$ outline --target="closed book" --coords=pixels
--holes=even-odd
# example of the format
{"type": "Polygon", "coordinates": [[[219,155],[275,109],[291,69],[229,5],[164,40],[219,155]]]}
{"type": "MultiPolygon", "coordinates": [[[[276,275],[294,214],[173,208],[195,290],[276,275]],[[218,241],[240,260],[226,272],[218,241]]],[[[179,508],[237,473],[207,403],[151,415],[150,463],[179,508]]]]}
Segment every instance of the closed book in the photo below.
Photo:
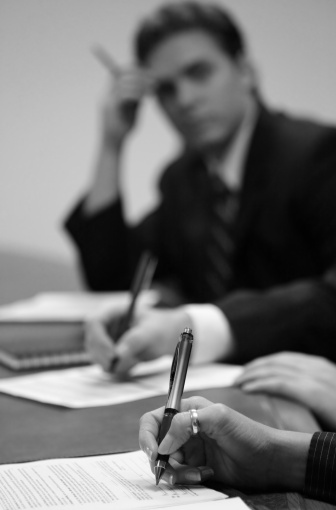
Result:
{"type": "MultiPolygon", "coordinates": [[[[23,370],[50,367],[80,365],[89,363],[90,359],[84,348],[84,330],[85,322],[91,317],[107,309],[124,310],[130,299],[130,292],[102,293],[76,292],[74,293],[52,293],[40,294],[27,300],[0,307],[0,363],[13,370],[23,370]]],[[[140,306],[150,306],[156,302],[157,294],[151,291],[145,291],[140,300],[140,306]]]]}
{"type": "Polygon", "coordinates": [[[83,329],[84,325],[83,321],[76,321],[72,322],[68,321],[47,322],[31,321],[8,321],[0,320],[0,363],[14,370],[22,370],[31,368],[80,365],[90,363],[89,355],[84,351],[83,338],[83,329]]]}

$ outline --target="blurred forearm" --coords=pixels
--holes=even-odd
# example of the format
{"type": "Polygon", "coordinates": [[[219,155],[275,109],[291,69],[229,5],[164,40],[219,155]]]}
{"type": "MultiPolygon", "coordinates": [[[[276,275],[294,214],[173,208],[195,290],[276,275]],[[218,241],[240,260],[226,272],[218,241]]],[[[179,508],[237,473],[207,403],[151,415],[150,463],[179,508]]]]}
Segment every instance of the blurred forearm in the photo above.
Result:
{"type": "Polygon", "coordinates": [[[119,198],[119,170],[120,148],[109,145],[103,142],[98,155],[93,183],[90,187],[89,192],[83,206],[84,212],[88,215],[92,215],[112,204],[119,198]]]}

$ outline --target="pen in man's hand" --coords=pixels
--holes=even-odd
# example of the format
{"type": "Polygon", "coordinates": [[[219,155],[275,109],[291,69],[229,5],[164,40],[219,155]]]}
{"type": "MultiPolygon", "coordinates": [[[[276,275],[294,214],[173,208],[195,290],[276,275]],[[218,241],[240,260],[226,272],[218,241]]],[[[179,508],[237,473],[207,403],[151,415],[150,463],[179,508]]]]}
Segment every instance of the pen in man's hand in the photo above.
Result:
{"type": "MultiPolygon", "coordinates": [[[[129,328],[131,324],[137,299],[141,291],[149,288],[150,287],[157,263],[157,258],[151,255],[150,251],[144,251],[137,266],[131,288],[131,298],[130,303],[126,312],[115,325],[110,328],[110,333],[115,343],[129,328]]],[[[110,370],[114,371],[115,366],[119,360],[116,356],[111,362],[110,370]]]]}
{"type": "Polygon", "coordinates": [[[138,297],[141,291],[147,289],[151,284],[152,279],[156,268],[157,263],[157,259],[151,255],[149,251],[145,251],[142,255],[139,262],[135,272],[134,278],[131,287],[131,300],[128,308],[119,325],[117,334],[116,339],[118,339],[130,326],[133,317],[135,305],[138,297]]]}
{"type": "MultiPolygon", "coordinates": [[[[189,362],[193,340],[192,330],[189,328],[185,328],[176,347],[171,369],[168,396],[167,402],[165,407],[163,419],[160,428],[158,440],[158,444],[160,444],[170,428],[171,422],[174,416],[179,412],[181,399],[183,391],[189,362]]],[[[169,457],[168,455],[164,455],[158,454],[155,464],[154,469],[157,486],[167,466],[169,457]]]]}

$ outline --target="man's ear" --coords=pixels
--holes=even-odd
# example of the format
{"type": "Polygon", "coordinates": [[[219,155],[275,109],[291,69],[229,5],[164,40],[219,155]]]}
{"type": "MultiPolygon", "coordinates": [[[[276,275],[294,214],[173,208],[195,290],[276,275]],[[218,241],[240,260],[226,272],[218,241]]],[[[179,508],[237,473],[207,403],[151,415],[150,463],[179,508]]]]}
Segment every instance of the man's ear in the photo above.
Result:
{"type": "Polygon", "coordinates": [[[260,88],[259,78],[259,74],[254,62],[251,59],[251,58],[245,55],[241,55],[237,60],[237,64],[240,70],[243,81],[243,83],[247,90],[257,92],[260,88]]]}

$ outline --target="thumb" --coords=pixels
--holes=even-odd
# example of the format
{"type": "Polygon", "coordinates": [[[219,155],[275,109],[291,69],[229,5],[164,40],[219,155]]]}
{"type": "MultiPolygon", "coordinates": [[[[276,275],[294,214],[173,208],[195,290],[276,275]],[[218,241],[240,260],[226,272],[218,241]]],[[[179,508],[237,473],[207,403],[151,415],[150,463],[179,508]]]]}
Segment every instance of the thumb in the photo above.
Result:
{"type": "Polygon", "coordinates": [[[87,323],[85,327],[84,338],[84,345],[85,349],[89,354],[92,362],[100,364],[104,369],[104,370],[109,371],[110,361],[114,356],[114,346],[106,332],[105,328],[101,322],[97,321],[92,321],[87,323]]]}
{"type": "Polygon", "coordinates": [[[128,372],[129,370],[141,360],[141,355],[144,349],[143,342],[143,336],[140,329],[136,326],[125,332],[119,340],[115,348],[115,360],[114,365],[115,369],[115,373],[120,374],[128,372]]]}

